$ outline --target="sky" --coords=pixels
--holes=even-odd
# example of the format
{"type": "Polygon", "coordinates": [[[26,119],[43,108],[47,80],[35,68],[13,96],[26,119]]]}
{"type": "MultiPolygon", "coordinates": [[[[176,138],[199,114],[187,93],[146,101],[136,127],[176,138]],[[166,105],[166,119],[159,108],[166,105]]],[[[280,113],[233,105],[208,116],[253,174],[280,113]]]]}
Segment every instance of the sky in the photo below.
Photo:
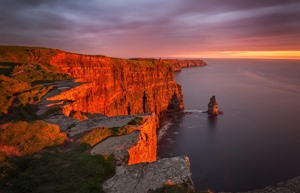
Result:
{"type": "Polygon", "coordinates": [[[300,59],[300,0],[294,0],[0,0],[0,45],[16,45],[37,46],[55,48],[67,51],[86,54],[97,54],[123,58],[138,57],[187,58],[295,58],[300,59]]]}

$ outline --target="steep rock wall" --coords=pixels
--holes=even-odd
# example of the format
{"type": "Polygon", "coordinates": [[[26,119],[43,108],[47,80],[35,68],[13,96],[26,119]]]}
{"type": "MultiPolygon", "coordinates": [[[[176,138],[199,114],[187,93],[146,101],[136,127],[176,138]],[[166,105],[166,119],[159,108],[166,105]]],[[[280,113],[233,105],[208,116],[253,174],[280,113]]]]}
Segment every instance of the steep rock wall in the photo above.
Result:
{"type": "Polygon", "coordinates": [[[129,156],[128,165],[131,165],[146,162],[151,162],[156,161],[156,157],[157,141],[156,129],[158,124],[157,118],[155,114],[151,114],[153,115],[143,117],[144,121],[144,123],[140,126],[139,126],[137,130],[139,130],[140,134],[137,142],[135,146],[133,146],[128,150],[129,156]]]}
{"type": "Polygon", "coordinates": [[[128,60],[98,56],[92,56],[75,54],[58,51],[56,55],[52,56],[50,60],[50,64],[62,70],[66,73],[77,79],[77,81],[88,82],[88,85],[82,87],[84,90],[72,89],[66,92],[62,92],[59,96],[51,98],[51,100],[59,100],[74,101],[66,105],[62,108],[67,116],[72,110],[76,111],[105,114],[109,116],[119,115],[138,114],[153,112],[158,115],[162,112],[169,109],[183,109],[183,97],[180,84],[179,86],[174,80],[173,65],[163,61],[152,59],[142,59],[128,60]],[[85,93],[84,95],[79,93],[85,93]]]}
{"type": "MultiPolygon", "coordinates": [[[[97,143],[91,150],[91,154],[95,154],[108,155],[113,154],[117,164],[122,165],[126,164],[131,165],[139,163],[150,162],[156,161],[157,137],[156,133],[156,129],[158,124],[157,116],[154,113],[141,116],[144,122],[140,125],[130,125],[130,130],[125,134],[117,136],[118,135],[111,135],[107,138],[97,143]]],[[[100,131],[104,128],[95,128],[88,135],[95,139],[96,132],[99,132],[100,136],[107,137],[100,131]]],[[[87,142],[87,140],[82,140],[82,142],[87,142]]]]}

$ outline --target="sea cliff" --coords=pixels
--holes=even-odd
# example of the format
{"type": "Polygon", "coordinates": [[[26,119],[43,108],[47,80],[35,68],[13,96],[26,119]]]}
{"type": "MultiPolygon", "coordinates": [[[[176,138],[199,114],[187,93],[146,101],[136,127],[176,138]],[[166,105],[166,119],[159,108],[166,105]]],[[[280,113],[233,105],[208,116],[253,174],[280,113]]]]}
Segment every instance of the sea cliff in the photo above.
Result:
{"type": "Polygon", "coordinates": [[[77,81],[87,82],[87,85],[82,85],[80,93],[76,90],[65,92],[49,100],[57,100],[74,101],[64,106],[64,111],[67,115],[72,111],[77,111],[104,114],[110,116],[148,113],[153,112],[158,115],[171,108],[176,109],[183,109],[183,97],[181,87],[174,80],[173,66],[165,62],[153,59],[142,59],[128,60],[97,56],[88,56],[63,52],[59,52],[50,59],[50,64],[63,70],[64,72],[77,79],[77,81]]]}
{"type": "Polygon", "coordinates": [[[175,109],[179,110],[184,108],[183,97],[181,87],[174,80],[174,71],[179,67],[173,60],[147,59],[126,59],[112,58],[104,56],[95,56],[70,53],[53,49],[40,48],[18,47],[15,49],[8,47],[5,52],[1,53],[0,61],[11,62],[22,65],[26,63],[33,63],[37,64],[44,63],[56,68],[56,72],[67,74],[78,82],[82,82],[87,83],[79,87],[63,93],[48,100],[60,100],[64,101],[63,112],[67,115],[74,111],[104,114],[110,116],[148,113],[153,112],[158,115],[169,109],[175,109]]]}
{"type": "MultiPolygon", "coordinates": [[[[66,144],[74,146],[79,143],[88,145],[92,150],[91,155],[99,154],[104,156],[108,148],[104,148],[105,152],[98,153],[95,149],[100,148],[109,142],[111,151],[108,155],[115,155],[114,163],[129,171],[134,168],[142,175],[144,175],[144,168],[148,168],[153,174],[152,179],[159,178],[163,179],[149,187],[142,185],[140,190],[144,191],[153,190],[168,184],[186,184],[188,189],[192,189],[192,184],[188,158],[182,157],[161,160],[156,159],[158,117],[166,111],[173,110],[180,110],[184,108],[181,86],[174,81],[174,72],[195,62],[188,61],[153,59],[122,59],[103,56],[92,56],[66,52],[54,49],[42,48],[2,46],[0,50],[1,78],[1,89],[5,92],[2,103],[7,105],[1,107],[1,122],[24,120],[37,120],[58,126],[60,131],[67,134],[66,142],[57,147],[60,152],[66,144]],[[168,170],[169,172],[156,173],[158,165],[161,171],[168,170]],[[18,89],[13,90],[9,87],[23,85],[18,89]],[[183,172],[185,176],[177,176],[183,172]],[[143,165],[135,164],[148,163],[143,165]],[[177,168],[182,168],[179,172],[177,168]],[[30,116],[26,115],[30,112],[30,116]]],[[[33,138],[39,135],[39,131],[31,133],[33,138]]],[[[137,178],[133,183],[139,183],[141,179],[137,178]]],[[[108,184],[107,189],[115,188],[108,184]]],[[[72,148],[63,151],[73,151],[72,148]]],[[[127,184],[119,185],[121,188],[127,184]]],[[[145,181],[149,180],[146,176],[145,181]]],[[[81,155],[85,156],[82,151],[81,155]]]]}

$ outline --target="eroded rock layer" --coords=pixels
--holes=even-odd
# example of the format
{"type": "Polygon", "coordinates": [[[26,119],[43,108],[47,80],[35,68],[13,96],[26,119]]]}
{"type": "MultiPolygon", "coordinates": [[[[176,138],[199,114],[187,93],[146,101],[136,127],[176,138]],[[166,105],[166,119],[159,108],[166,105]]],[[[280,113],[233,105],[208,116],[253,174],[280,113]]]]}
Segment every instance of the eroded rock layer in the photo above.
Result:
{"type": "Polygon", "coordinates": [[[58,52],[56,55],[51,57],[50,64],[55,66],[82,82],[87,82],[87,84],[81,85],[80,88],[72,89],[57,96],[50,100],[59,100],[72,101],[64,106],[64,112],[67,116],[71,111],[78,111],[94,113],[101,113],[109,116],[118,115],[139,114],[153,112],[159,115],[161,112],[171,108],[174,109],[183,109],[183,98],[181,88],[174,80],[173,66],[161,60],[149,59],[142,59],[128,60],[112,58],[100,56],[91,56],[67,53],[65,52],[58,52]]]}
{"type": "Polygon", "coordinates": [[[64,103],[63,112],[68,116],[72,111],[76,111],[105,114],[109,116],[119,115],[138,114],[149,113],[153,112],[158,115],[162,112],[168,109],[183,109],[183,98],[181,88],[174,80],[174,69],[177,68],[175,63],[167,60],[153,59],[121,59],[102,56],[96,56],[76,54],[53,49],[43,48],[21,47],[11,47],[7,46],[1,53],[0,61],[11,62],[20,65],[27,63],[32,64],[48,64],[42,66],[50,71],[55,71],[61,73],[65,73],[73,77],[79,82],[87,82],[79,87],[70,90],[52,98],[52,100],[62,100],[64,103]]]}
{"type": "Polygon", "coordinates": [[[113,154],[116,160],[119,165],[126,164],[131,165],[146,162],[151,162],[156,161],[157,138],[156,131],[157,124],[158,124],[156,115],[153,113],[150,115],[142,115],[143,120],[143,124],[136,126],[131,125],[135,128],[132,133],[126,135],[116,136],[110,137],[94,146],[92,150],[91,149],[91,154],[95,154],[108,155],[113,154]]]}

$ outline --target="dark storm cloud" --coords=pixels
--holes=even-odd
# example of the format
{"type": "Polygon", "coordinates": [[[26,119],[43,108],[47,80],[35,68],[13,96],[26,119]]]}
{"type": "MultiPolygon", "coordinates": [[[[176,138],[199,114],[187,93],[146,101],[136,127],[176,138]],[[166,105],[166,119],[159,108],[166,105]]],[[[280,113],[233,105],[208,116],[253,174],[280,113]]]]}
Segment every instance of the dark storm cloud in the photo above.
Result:
{"type": "Polygon", "coordinates": [[[232,50],[261,49],[265,50],[292,49],[300,49],[300,4],[298,0],[262,0],[258,1],[250,0],[245,1],[235,0],[175,0],[171,1],[155,0],[91,0],[87,1],[83,0],[1,0],[0,5],[0,44],[11,44],[53,47],[73,51],[87,53],[97,53],[123,57],[140,56],[164,56],[186,52],[197,52],[213,50],[232,50]]]}

